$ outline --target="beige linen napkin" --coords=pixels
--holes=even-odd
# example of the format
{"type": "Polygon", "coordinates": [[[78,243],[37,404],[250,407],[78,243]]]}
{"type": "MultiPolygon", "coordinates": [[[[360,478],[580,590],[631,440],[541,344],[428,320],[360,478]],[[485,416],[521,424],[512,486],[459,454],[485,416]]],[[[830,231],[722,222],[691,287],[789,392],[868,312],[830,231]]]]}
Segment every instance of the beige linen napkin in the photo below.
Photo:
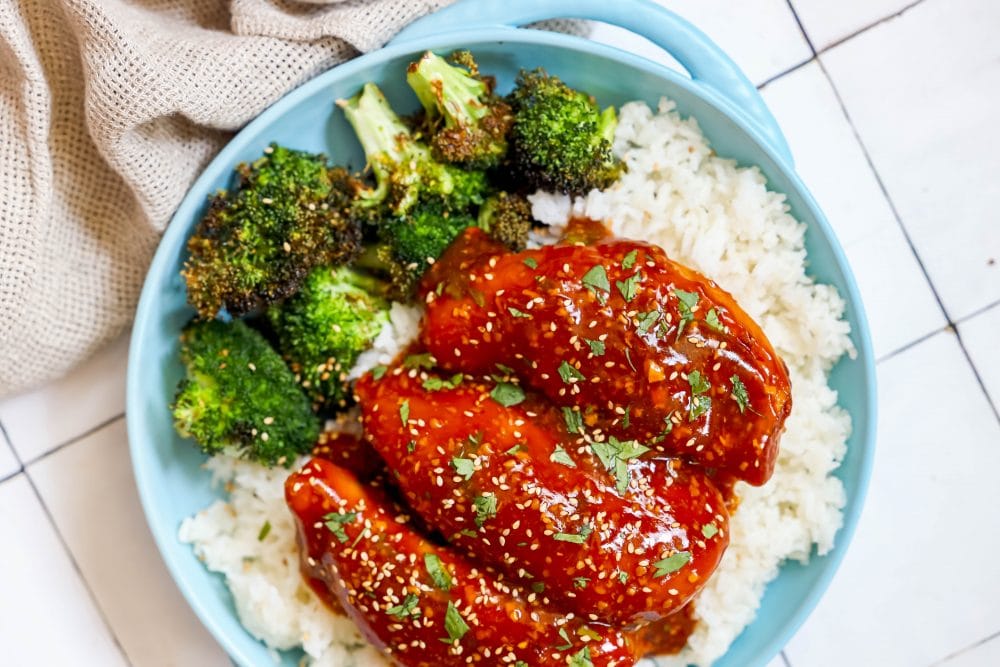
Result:
{"type": "Polygon", "coordinates": [[[353,0],[319,3],[261,0],[0,0],[0,369],[0,396],[17,392],[59,376],[123,330],[132,318],[142,280],[160,235],[191,182],[232,133],[296,85],[342,61],[377,48],[407,23],[451,0],[353,0]]]}

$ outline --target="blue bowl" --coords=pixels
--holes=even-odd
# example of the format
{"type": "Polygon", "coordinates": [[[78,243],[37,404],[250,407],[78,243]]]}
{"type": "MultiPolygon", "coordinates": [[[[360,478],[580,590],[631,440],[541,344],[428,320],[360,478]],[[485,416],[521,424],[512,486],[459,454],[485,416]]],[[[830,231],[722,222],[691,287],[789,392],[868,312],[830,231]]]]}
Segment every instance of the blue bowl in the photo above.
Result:
{"type": "MultiPolygon", "coordinates": [[[[354,94],[365,81],[378,82],[396,109],[414,109],[418,103],[404,82],[405,66],[426,48],[446,52],[459,48],[472,49],[483,70],[496,75],[501,91],[510,86],[519,69],[539,66],[597,97],[602,106],[640,99],[654,105],[664,94],[675,101],[681,114],[695,117],[716,151],[745,165],[758,165],[774,190],[786,194],[794,216],[807,224],[806,243],[811,273],[818,281],[834,285],[845,299],[857,357],[843,360],[832,370],[831,382],[854,423],[847,454],[837,473],[848,492],[844,520],[833,551],[804,565],[788,564],[768,587],[757,617],[718,663],[719,667],[763,666],[783,647],[820,598],[844,555],[860,513],[870,473],[875,434],[875,385],[873,356],[862,303],[843,252],[820,209],[796,175],[784,137],[752,84],[711,41],[685,21],[646,0],[552,0],[542,3],[531,0],[465,0],[413,24],[386,47],[328,71],[288,94],[247,126],[219,153],[192,187],[166,231],[151,266],[139,302],[130,349],[127,392],[128,431],[135,476],[148,523],[169,570],[195,612],[236,663],[245,667],[274,664],[270,653],[241,627],[222,577],[208,572],[176,534],[180,521],[214,501],[221,492],[210,487],[208,474],[200,468],[205,457],[173,431],[168,406],[182,372],[178,357],[178,332],[192,315],[180,275],[186,239],[204,209],[208,194],[227,185],[236,163],[255,159],[272,140],[294,148],[325,152],[337,162],[362,166],[363,154],[342,114],[334,110],[333,100],[354,94]],[[628,53],[576,37],[512,27],[554,17],[590,18],[618,25],[651,39],[682,63],[692,78],[628,53]]],[[[288,652],[282,663],[292,667],[300,656],[288,652]]]]}

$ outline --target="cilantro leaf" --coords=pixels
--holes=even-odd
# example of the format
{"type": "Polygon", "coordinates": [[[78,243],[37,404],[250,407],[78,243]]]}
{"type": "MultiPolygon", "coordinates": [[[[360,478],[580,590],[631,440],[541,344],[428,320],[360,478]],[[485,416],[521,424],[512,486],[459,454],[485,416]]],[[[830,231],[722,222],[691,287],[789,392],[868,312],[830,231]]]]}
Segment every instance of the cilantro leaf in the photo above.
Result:
{"type": "Polygon", "coordinates": [[[589,649],[589,647],[585,647],[578,652],[570,656],[567,663],[568,667],[594,667],[589,649]]]}
{"type": "Polygon", "coordinates": [[[598,457],[604,467],[610,471],[616,480],[616,489],[620,495],[624,495],[630,482],[630,475],[627,462],[641,456],[651,449],[634,440],[621,441],[611,435],[607,442],[591,442],[591,448],[598,457]]]}
{"type": "Polygon", "coordinates": [[[749,397],[745,386],[739,377],[740,376],[734,374],[730,379],[733,387],[731,394],[738,406],[741,414],[745,411],[749,403],[749,397]]]}
{"type": "Polygon", "coordinates": [[[452,585],[452,578],[438,556],[432,553],[426,553],[424,557],[425,568],[435,587],[442,591],[446,592],[450,590],[452,585]]]}
{"type": "Polygon", "coordinates": [[[591,268],[583,277],[581,282],[589,289],[596,291],[610,292],[610,285],[606,270],[602,265],[598,264],[591,268]]]}
{"type": "Polygon", "coordinates": [[[497,402],[505,407],[510,407],[519,404],[525,400],[525,395],[523,390],[517,385],[505,382],[502,382],[497,384],[489,395],[497,402]]]}
{"type": "Polygon", "coordinates": [[[590,577],[577,577],[573,579],[573,584],[575,588],[579,588],[581,589],[586,588],[590,581],[590,577]]]}
{"type": "Polygon", "coordinates": [[[572,647],[572,642],[565,628],[565,627],[559,629],[558,633],[561,638],[565,641],[565,644],[555,646],[555,650],[566,650],[572,647]]]}
{"type": "Polygon", "coordinates": [[[550,461],[562,464],[573,468],[577,467],[576,464],[570,456],[562,446],[557,446],[550,456],[550,461]]]}
{"type": "Polygon", "coordinates": [[[626,302],[630,302],[636,295],[639,282],[640,273],[637,271],[636,273],[629,277],[624,281],[616,281],[616,286],[626,302]]]}
{"type": "Polygon", "coordinates": [[[715,308],[711,308],[706,314],[705,321],[708,327],[718,332],[726,332],[728,328],[723,325],[718,316],[718,314],[715,308]]]}
{"type": "Polygon", "coordinates": [[[508,307],[508,310],[513,317],[518,318],[522,318],[531,319],[532,317],[531,315],[525,312],[513,307],[508,307]]]}
{"type": "Polygon", "coordinates": [[[353,523],[357,517],[357,512],[348,512],[341,514],[335,512],[324,515],[325,526],[331,531],[341,544],[348,542],[348,537],[344,529],[344,525],[353,523]]]}
{"type": "Polygon", "coordinates": [[[453,603],[449,601],[445,616],[444,625],[445,629],[448,634],[448,638],[441,640],[447,643],[452,643],[461,640],[464,635],[469,631],[469,627],[453,603]]]}
{"type": "Polygon", "coordinates": [[[564,383],[568,384],[574,381],[581,381],[586,379],[584,375],[581,372],[564,360],[558,368],[558,372],[564,383]]]}
{"type": "Polygon", "coordinates": [[[388,370],[388,367],[384,365],[378,365],[371,370],[373,378],[377,381],[381,379],[385,374],[388,370]]]}
{"type": "Polygon", "coordinates": [[[637,322],[637,330],[642,334],[646,334],[652,327],[660,317],[660,312],[656,310],[653,310],[639,315],[637,322]]]}
{"type": "Polygon", "coordinates": [[[413,354],[406,357],[403,362],[404,367],[412,369],[431,369],[435,364],[435,360],[431,353],[423,353],[419,354],[413,354]]]}
{"type": "Polygon", "coordinates": [[[453,389],[459,386],[462,382],[464,378],[463,373],[457,373],[448,379],[444,379],[434,376],[427,377],[422,383],[423,388],[428,391],[438,391],[446,389],[453,389]]]}
{"type": "Polygon", "coordinates": [[[694,292],[690,292],[678,289],[674,289],[673,294],[678,300],[678,310],[680,317],[680,322],[678,328],[678,338],[686,325],[694,320],[694,310],[698,303],[699,299],[698,294],[694,292]]]}
{"type": "Polygon", "coordinates": [[[580,412],[570,407],[562,407],[562,410],[566,427],[569,433],[574,434],[579,434],[583,432],[583,420],[580,412]]]}
{"type": "Polygon", "coordinates": [[[631,269],[635,264],[638,254],[638,250],[634,249],[625,255],[625,256],[621,262],[622,269],[627,270],[631,269]]]}
{"type": "Polygon", "coordinates": [[[420,616],[419,612],[416,608],[418,601],[417,595],[410,593],[405,596],[402,603],[389,608],[385,611],[390,615],[402,620],[412,616],[420,616]]]}
{"type": "Polygon", "coordinates": [[[658,578],[666,576],[679,570],[691,560],[691,553],[686,551],[675,552],[675,553],[668,557],[660,560],[653,564],[656,570],[653,578],[658,578]]]}
{"type": "Polygon", "coordinates": [[[488,492],[474,498],[473,505],[476,513],[475,522],[478,527],[482,527],[486,521],[495,516],[497,511],[497,498],[495,494],[488,492]]]}
{"type": "Polygon", "coordinates": [[[584,339],[590,348],[592,354],[596,356],[604,356],[606,349],[605,342],[598,340],[594,340],[584,339]]]}
{"type": "Polygon", "coordinates": [[[530,268],[533,269],[537,268],[538,264],[536,259],[532,257],[528,257],[523,260],[524,264],[530,268]]]}
{"type": "Polygon", "coordinates": [[[400,403],[399,412],[400,418],[404,428],[407,426],[409,420],[410,410],[409,403],[408,399],[400,403]]]}
{"type": "Polygon", "coordinates": [[[706,539],[709,539],[716,535],[719,531],[718,527],[713,523],[709,523],[702,526],[701,531],[703,535],[706,539]]]}
{"type": "Polygon", "coordinates": [[[689,405],[689,421],[694,421],[706,413],[711,408],[711,398],[706,394],[710,390],[711,386],[707,380],[699,371],[695,370],[690,372],[687,379],[692,393],[691,399],[689,405]]]}
{"type": "Polygon", "coordinates": [[[475,472],[475,464],[472,459],[455,457],[451,461],[451,465],[455,470],[458,475],[462,476],[465,480],[469,480],[475,472]]]}

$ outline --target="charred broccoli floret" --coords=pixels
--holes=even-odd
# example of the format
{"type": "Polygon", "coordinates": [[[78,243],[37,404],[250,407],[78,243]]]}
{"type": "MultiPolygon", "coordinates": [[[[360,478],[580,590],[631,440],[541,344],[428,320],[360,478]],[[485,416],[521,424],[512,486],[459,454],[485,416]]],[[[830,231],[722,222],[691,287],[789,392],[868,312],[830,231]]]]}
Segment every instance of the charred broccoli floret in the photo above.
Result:
{"type": "Polygon", "coordinates": [[[437,200],[450,210],[465,210],[482,202],[487,186],[485,172],[465,170],[436,160],[428,146],[418,141],[390,106],[382,93],[374,83],[367,83],[358,95],[338,102],[364,149],[367,161],[375,175],[377,187],[367,192],[362,192],[357,203],[360,208],[377,207],[384,217],[407,215],[419,203],[437,200]]]}
{"type": "Polygon", "coordinates": [[[328,200],[348,197],[360,185],[342,169],[329,170],[324,156],[289,149],[272,144],[261,158],[251,164],[240,164],[236,170],[236,182],[232,191],[219,193],[211,199],[208,210],[187,244],[189,255],[182,273],[186,280],[189,301],[203,318],[214,318],[223,307],[235,318],[245,315],[293,294],[314,266],[348,261],[360,251],[361,235],[360,225],[340,206],[331,206],[328,200]]]}
{"type": "Polygon", "coordinates": [[[365,268],[378,269],[389,275],[393,285],[392,295],[403,300],[410,295],[411,288],[427,268],[463,229],[474,224],[476,213],[486,194],[488,187],[485,172],[447,165],[434,159],[428,146],[418,141],[391,108],[375,84],[367,84],[357,96],[340,103],[361,142],[376,179],[377,187],[358,198],[356,206],[375,228],[378,245],[365,253],[360,262],[365,268]]]}
{"type": "Polygon", "coordinates": [[[186,369],[186,375],[179,385],[172,408],[175,427],[181,436],[193,438],[200,448],[211,455],[228,448],[234,448],[243,456],[266,465],[290,465],[299,455],[309,452],[319,433],[318,420],[290,370],[261,334],[241,321],[195,320],[184,329],[181,338],[181,359],[186,369]]]}
{"type": "Polygon", "coordinates": [[[268,316],[288,364],[317,406],[334,409],[347,406],[349,397],[347,376],[360,354],[368,348],[387,322],[389,304],[381,295],[385,290],[380,281],[348,268],[318,267],[311,272],[300,291],[278,307],[269,309],[268,316]]]}
{"type": "Polygon", "coordinates": [[[605,189],[618,178],[623,166],[613,155],[611,150],[617,119],[614,107],[609,107],[602,112],[590,96],[567,86],[557,78],[539,69],[532,72],[521,72],[508,99],[514,111],[514,121],[510,137],[511,168],[533,187],[573,194],[583,194],[592,189],[605,189]]]}
{"type": "Polygon", "coordinates": [[[435,157],[443,161],[462,164],[474,168],[488,168],[496,166],[507,152],[507,134],[513,121],[512,109],[507,102],[493,93],[493,82],[491,78],[482,78],[470,52],[459,52],[452,57],[456,65],[450,64],[443,58],[429,51],[408,67],[407,81],[418,97],[425,111],[431,144],[435,157]]]}
{"type": "Polygon", "coordinates": [[[527,198],[522,195],[499,192],[488,199],[480,209],[477,222],[479,227],[515,252],[523,250],[526,246],[529,234],[534,222],[531,205],[527,198]]]}

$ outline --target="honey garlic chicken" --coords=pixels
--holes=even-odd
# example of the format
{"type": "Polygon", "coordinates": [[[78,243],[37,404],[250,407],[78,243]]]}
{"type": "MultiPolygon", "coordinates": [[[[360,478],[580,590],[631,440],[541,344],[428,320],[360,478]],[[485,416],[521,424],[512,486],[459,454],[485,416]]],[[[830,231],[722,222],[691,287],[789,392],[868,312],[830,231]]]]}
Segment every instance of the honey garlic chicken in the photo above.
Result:
{"type": "Polygon", "coordinates": [[[563,412],[544,399],[522,395],[514,384],[465,382],[454,388],[440,387],[441,378],[399,366],[378,380],[368,375],[355,387],[363,412],[364,435],[386,463],[409,506],[453,546],[475,560],[495,567],[523,585],[536,587],[538,603],[576,612],[579,616],[616,625],[654,621],[677,611],[701,588],[715,568],[728,543],[728,516],[724,499],[705,472],[678,459],[639,459],[648,449],[637,442],[613,438],[589,441],[570,412],[563,412]]]}
{"type": "Polygon", "coordinates": [[[619,630],[577,616],[542,610],[534,602],[534,594],[512,585],[421,536],[410,526],[406,513],[374,488],[361,485],[351,473],[325,460],[313,459],[286,481],[286,500],[297,520],[306,575],[323,582],[372,643],[389,655],[396,663],[410,667],[437,667],[466,664],[553,667],[567,666],[624,667],[636,664],[635,649],[619,630]]]}
{"type": "MultiPolygon", "coordinates": [[[[499,364],[557,405],[574,409],[585,423],[621,440],[635,440],[656,450],[761,486],[770,478],[777,458],[779,435],[792,406],[788,372],[758,325],[715,282],[670,260],[659,247],[635,241],[604,239],[590,245],[566,243],[513,254],[475,228],[469,228],[425,274],[420,288],[428,306],[419,340],[444,370],[480,376],[496,373],[499,364]]],[[[568,238],[592,235],[590,229],[570,227],[568,238]]]]}

